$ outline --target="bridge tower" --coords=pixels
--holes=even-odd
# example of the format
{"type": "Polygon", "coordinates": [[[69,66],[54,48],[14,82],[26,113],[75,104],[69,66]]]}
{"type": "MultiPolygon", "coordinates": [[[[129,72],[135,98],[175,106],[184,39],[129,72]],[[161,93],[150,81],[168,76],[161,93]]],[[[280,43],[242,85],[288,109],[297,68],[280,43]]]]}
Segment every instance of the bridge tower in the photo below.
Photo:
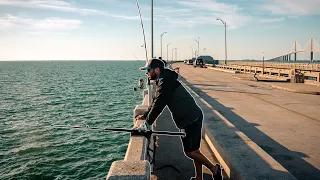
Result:
{"type": "Polygon", "coordinates": [[[295,41],[294,46],[294,53],[295,51],[294,56],[294,61],[298,60],[297,59],[297,41],[295,41]]]}
{"type": "Polygon", "coordinates": [[[313,60],[313,56],[314,58],[313,54],[314,56],[313,51],[313,43],[314,39],[312,37],[311,40],[311,55],[310,60],[312,63],[313,60]]]}

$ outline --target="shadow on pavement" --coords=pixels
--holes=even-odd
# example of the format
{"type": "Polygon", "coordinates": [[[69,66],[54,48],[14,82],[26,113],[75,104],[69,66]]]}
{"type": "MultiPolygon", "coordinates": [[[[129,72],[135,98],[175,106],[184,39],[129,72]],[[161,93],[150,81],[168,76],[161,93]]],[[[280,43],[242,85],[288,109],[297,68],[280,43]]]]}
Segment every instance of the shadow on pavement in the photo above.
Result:
{"type": "MultiPolygon", "coordinates": [[[[186,157],[183,151],[182,144],[180,137],[172,136],[159,136],[159,148],[156,149],[156,159],[155,164],[156,168],[152,174],[156,176],[158,180],[188,180],[192,177],[194,177],[195,173],[194,166],[192,160],[186,157]]],[[[172,119],[170,111],[166,107],[158,118],[156,124],[156,130],[165,131],[169,131],[178,132],[179,130],[174,123],[172,119]]],[[[211,176],[207,174],[203,174],[204,180],[212,180],[211,176]]]]}

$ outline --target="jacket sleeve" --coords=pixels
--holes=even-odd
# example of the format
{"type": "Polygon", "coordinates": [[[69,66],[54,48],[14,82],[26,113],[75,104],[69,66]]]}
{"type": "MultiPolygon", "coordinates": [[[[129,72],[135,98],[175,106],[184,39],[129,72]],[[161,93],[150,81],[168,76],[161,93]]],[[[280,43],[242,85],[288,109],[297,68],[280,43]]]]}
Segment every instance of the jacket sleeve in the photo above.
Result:
{"type": "Polygon", "coordinates": [[[156,94],[156,96],[154,99],[152,104],[149,109],[148,114],[146,117],[146,122],[150,125],[152,125],[164,108],[172,98],[172,96],[173,92],[171,83],[169,79],[167,80],[163,78],[159,81],[159,82],[156,94]]]}

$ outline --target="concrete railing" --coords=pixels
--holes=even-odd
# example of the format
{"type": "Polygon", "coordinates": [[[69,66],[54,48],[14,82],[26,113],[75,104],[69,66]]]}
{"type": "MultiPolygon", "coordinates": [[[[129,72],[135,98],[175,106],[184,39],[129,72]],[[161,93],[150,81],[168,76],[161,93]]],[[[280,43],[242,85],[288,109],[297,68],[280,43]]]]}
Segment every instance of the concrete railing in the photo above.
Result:
{"type": "Polygon", "coordinates": [[[299,70],[300,70],[302,74],[304,74],[305,79],[316,82],[320,82],[320,72],[316,71],[310,71],[298,69],[289,69],[283,68],[267,67],[263,68],[259,66],[253,66],[239,65],[234,65],[230,64],[226,65],[217,65],[214,67],[225,70],[229,70],[241,73],[255,74],[254,73],[258,74],[271,76],[281,78],[285,78],[290,79],[292,74],[292,71],[299,70]]]}
{"type": "MultiPolygon", "coordinates": [[[[264,65],[264,67],[268,68],[272,68],[289,69],[295,69],[311,71],[320,71],[320,64],[299,63],[283,63],[269,62],[265,62],[264,65]]],[[[246,66],[250,66],[261,67],[263,66],[263,62],[228,62],[228,65],[246,66]]]]}
{"type": "MultiPolygon", "coordinates": [[[[145,136],[137,135],[133,135],[130,139],[126,154],[124,160],[121,160],[113,162],[110,168],[108,175],[106,179],[109,180],[149,180],[151,175],[151,166],[146,156],[147,150],[148,140],[145,136]]],[[[148,106],[146,105],[137,105],[134,111],[135,116],[136,115],[142,114],[147,110],[148,106]]],[[[144,123],[144,120],[140,120],[134,123],[137,125],[144,123]]]]}
{"type": "MultiPolygon", "coordinates": [[[[113,162],[109,170],[108,177],[105,179],[110,180],[150,180],[151,177],[152,167],[147,156],[147,146],[150,145],[149,149],[153,147],[153,141],[151,141],[149,145],[148,139],[144,136],[140,135],[132,135],[130,139],[126,154],[124,160],[121,160],[113,162]]],[[[143,101],[141,105],[136,106],[133,113],[135,117],[143,114],[147,111],[148,107],[148,91],[144,90],[142,94],[143,96],[143,101]]],[[[152,96],[154,98],[155,85],[153,81],[151,90],[152,96]]],[[[144,120],[139,120],[133,123],[138,126],[146,121],[144,120]]],[[[149,155],[152,156],[152,151],[149,155]]],[[[152,135],[150,139],[153,139],[152,135]]]]}

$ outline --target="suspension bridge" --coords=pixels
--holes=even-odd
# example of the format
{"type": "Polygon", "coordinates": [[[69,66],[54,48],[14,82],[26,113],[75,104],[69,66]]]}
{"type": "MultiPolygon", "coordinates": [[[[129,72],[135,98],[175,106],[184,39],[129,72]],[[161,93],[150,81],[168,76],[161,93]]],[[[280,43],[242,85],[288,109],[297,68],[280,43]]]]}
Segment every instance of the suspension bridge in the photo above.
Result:
{"type": "Polygon", "coordinates": [[[269,59],[269,61],[297,61],[297,54],[299,53],[303,53],[310,52],[310,61],[311,63],[314,59],[314,53],[316,52],[320,52],[320,46],[314,38],[311,38],[303,49],[301,47],[296,40],[293,45],[293,46],[289,52],[285,54],[269,59]]]}

